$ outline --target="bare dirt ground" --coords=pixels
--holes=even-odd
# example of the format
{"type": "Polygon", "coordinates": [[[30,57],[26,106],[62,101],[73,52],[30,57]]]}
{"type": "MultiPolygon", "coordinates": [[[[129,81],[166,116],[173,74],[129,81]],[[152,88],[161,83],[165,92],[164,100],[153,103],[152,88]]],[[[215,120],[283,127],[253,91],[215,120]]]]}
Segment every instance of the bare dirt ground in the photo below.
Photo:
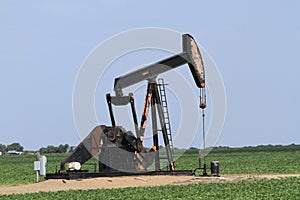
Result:
{"type": "Polygon", "coordinates": [[[255,175],[224,175],[220,177],[205,177],[183,176],[151,176],[117,177],[112,177],[114,178],[106,177],[77,180],[61,180],[63,179],[53,180],[55,179],[43,181],[39,183],[28,184],[13,186],[0,186],[0,195],[3,194],[32,193],[44,191],[47,192],[47,191],[76,190],[82,190],[104,188],[110,189],[111,188],[139,187],[152,186],[168,185],[172,184],[173,185],[195,183],[218,182],[229,182],[245,180],[250,180],[264,178],[270,179],[274,178],[295,177],[300,177],[300,174],[285,174],[263,175],[255,175]]]}

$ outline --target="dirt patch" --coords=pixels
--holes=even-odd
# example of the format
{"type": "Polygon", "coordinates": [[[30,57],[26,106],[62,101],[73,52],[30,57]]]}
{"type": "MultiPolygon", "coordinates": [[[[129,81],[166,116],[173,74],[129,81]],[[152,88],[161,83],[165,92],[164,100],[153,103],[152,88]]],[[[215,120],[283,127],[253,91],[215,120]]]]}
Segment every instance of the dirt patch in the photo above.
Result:
{"type": "Polygon", "coordinates": [[[77,190],[83,190],[103,188],[108,188],[106,189],[114,188],[137,187],[169,185],[196,183],[215,182],[228,182],[246,180],[251,180],[259,178],[266,178],[270,179],[273,178],[296,177],[300,177],[300,174],[276,174],[272,175],[225,175],[221,177],[205,177],[183,176],[146,176],[124,177],[112,177],[114,178],[105,177],[88,179],[76,180],[67,180],[57,179],[48,180],[38,183],[28,184],[13,186],[0,186],[0,194],[34,193],[43,191],[48,192],[46,191],[77,190]]]}

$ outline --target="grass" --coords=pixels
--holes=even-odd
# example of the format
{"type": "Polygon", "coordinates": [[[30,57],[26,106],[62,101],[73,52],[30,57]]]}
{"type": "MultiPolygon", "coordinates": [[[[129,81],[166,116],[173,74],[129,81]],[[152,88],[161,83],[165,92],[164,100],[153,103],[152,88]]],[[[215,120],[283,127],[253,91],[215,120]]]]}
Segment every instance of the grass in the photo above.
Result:
{"type": "MultiPolygon", "coordinates": [[[[300,178],[295,178],[272,179],[273,180],[262,179],[258,179],[251,181],[245,181],[221,183],[204,183],[185,185],[173,185],[154,187],[146,187],[114,189],[81,190],[77,190],[53,192],[43,192],[28,194],[0,195],[0,199],[68,199],[71,197],[73,199],[136,199],[297,199],[300,195],[299,184],[300,186],[300,178]]],[[[221,174],[273,174],[278,173],[282,174],[291,173],[300,173],[300,146],[296,145],[288,146],[269,146],[253,148],[254,147],[240,148],[215,148],[206,158],[207,162],[214,160],[220,161],[220,170],[221,174]]],[[[33,169],[34,155],[22,155],[18,156],[0,156],[0,185],[12,185],[35,182],[35,173],[33,169]]],[[[177,169],[195,169],[198,165],[197,156],[198,158],[198,149],[191,149],[186,151],[176,162],[177,169]]],[[[51,173],[55,172],[60,163],[68,154],[53,154],[46,155],[48,160],[47,167],[47,171],[51,173]]],[[[83,166],[83,169],[88,169],[93,172],[93,163],[97,163],[96,159],[93,159],[83,166]]],[[[182,153],[183,150],[176,150],[175,153],[182,153]]]]}
{"type": "MultiPolygon", "coordinates": [[[[300,173],[300,146],[296,145],[289,145],[291,146],[269,147],[271,146],[252,148],[215,148],[206,158],[209,167],[209,161],[217,160],[220,161],[220,173],[223,174],[273,174],[278,173],[282,174],[295,173],[300,173]]],[[[33,169],[33,163],[35,159],[35,155],[26,155],[12,156],[6,155],[4,156],[0,156],[0,185],[12,185],[35,182],[36,178],[35,172],[33,169]]],[[[198,165],[198,149],[192,149],[186,151],[176,162],[176,166],[178,170],[185,169],[195,169],[198,165]]],[[[47,166],[47,173],[54,173],[59,166],[60,163],[68,154],[50,154],[46,157],[48,161],[47,166]]],[[[97,162],[95,158],[83,165],[83,169],[88,169],[91,171],[95,170],[93,164],[97,162]]],[[[176,150],[175,153],[179,153],[183,150],[176,150]]]]}
{"type": "MultiPolygon", "coordinates": [[[[255,174],[259,173],[266,174],[274,174],[279,173],[283,174],[294,173],[300,173],[300,146],[294,145],[292,149],[290,146],[283,146],[279,149],[275,145],[274,150],[267,145],[265,149],[261,147],[257,149],[252,147],[253,148],[219,148],[213,149],[211,153],[206,157],[207,165],[209,165],[209,162],[217,160],[220,162],[220,170],[221,174],[255,174]]],[[[193,169],[199,165],[197,160],[198,154],[198,149],[193,149],[185,152],[176,162],[177,169],[193,169]]]]}
{"type": "Polygon", "coordinates": [[[251,181],[245,181],[222,183],[204,183],[184,185],[171,185],[156,187],[144,187],[113,189],[80,190],[63,191],[55,192],[42,192],[30,194],[22,194],[6,195],[0,196],[2,200],[9,199],[21,199],[25,200],[30,199],[71,199],[75,200],[80,199],[155,199],[298,199],[300,195],[299,184],[300,186],[300,178],[291,177],[293,178],[276,179],[266,180],[268,179],[263,179],[251,181]]]}
{"type": "MultiPolygon", "coordinates": [[[[26,183],[32,183],[36,181],[36,174],[33,168],[33,164],[36,159],[37,158],[33,155],[2,155],[4,156],[0,156],[0,185],[14,185],[26,183]]],[[[47,165],[47,169],[48,171],[52,171],[54,172],[56,168],[56,164],[58,167],[60,162],[65,156],[66,158],[67,154],[53,154],[51,155],[46,155],[48,161],[47,165]]]]}

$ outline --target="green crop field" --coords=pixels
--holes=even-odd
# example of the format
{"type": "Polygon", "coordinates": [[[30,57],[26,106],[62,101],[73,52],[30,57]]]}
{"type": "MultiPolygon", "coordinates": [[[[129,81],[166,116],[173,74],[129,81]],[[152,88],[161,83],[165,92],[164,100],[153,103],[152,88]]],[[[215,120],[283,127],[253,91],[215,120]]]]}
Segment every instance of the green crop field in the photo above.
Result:
{"type": "MultiPolygon", "coordinates": [[[[290,145],[288,146],[271,146],[236,148],[216,148],[212,150],[206,158],[207,164],[209,165],[211,161],[216,161],[216,160],[220,162],[220,170],[221,174],[277,174],[300,173],[300,145],[290,145]]],[[[185,152],[176,162],[176,169],[195,169],[198,165],[198,149],[190,149],[185,152]]]]}
{"type": "MultiPolygon", "coordinates": [[[[209,161],[220,160],[220,174],[273,174],[278,173],[282,174],[295,173],[300,173],[300,145],[291,145],[289,146],[271,146],[244,148],[216,148],[207,156],[206,160],[209,166],[209,161]]],[[[35,182],[36,176],[32,166],[35,159],[35,155],[26,155],[12,156],[6,155],[4,156],[0,156],[0,185],[31,183],[35,182]]],[[[198,165],[198,149],[192,149],[186,151],[176,162],[176,169],[195,169],[198,165]]],[[[47,172],[54,173],[59,166],[60,163],[68,154],[50,154],[46,157],[48,161],[47,166],[47,172]]],[[[93,164],[97,162],[95,158],[83,165],[83,169],[88,169],[91,171],[95,170],[93,164]]],[[[184,150],[176,150],[175,153],[180,153],[184,150]]]]}
{"type": "Polygon", "coordinates": [[[251,181],[246,181],[222,183],[210,183],[183,185],[172,185],[156,187],[139,187],[133,188],[111,189],[81,190],[77,190],[53,192],[44,192],[29,194],[22,194],[6,195],[0,196],[2,200],[9,199],[20,199],[24,200],[29,199],[72,199],[76,200],[83,199],[155,199],[299,199],[300,195],[299,185],[300,187],[300,178],[286,178],[282,179],[273,179],[269,180],[263,179],[251,181]]]}
{"type": "MultiPolygon", "coordinates": [[[[32,183],[36,181],[36,176],[35,172],[33,168],[33,163],[36,159],[37,158],[33,155],[2,155],[4,156],[0,156],[0,185],[13,185],[25,183],[32,183]]],[[[52,171],[54,172],[56,168],[56,164],[58,167],[60,162],[65,156],[66,158],[67,154],[54,154],[50,155],[46,155],[48,160],[47,166],[47,170],[52,171]]]]}
{"type": "MultiPolygon", "coordinates": [[[[268,199],[273,198],[294,199],[299,197],[300,178],[285,178],[277,180],[260,180],[224,183],[209,183],[175,186],[166,186],[145,188],[115,189],[107,190],[105,189],[82,191],[50,192],[46,193],[1,196],[0,199],[39,199],[43,198],[48,199],[64,199],[70,195],[74,199],[80,199],[84,198],[93,199],[98,199],[105,196],[106,198],[117,199],[123,197],[127,199],[134,197],[151,199],[155,198],[166,199],[178,198],[189,199],[209,198],[222,199],[268,199]]],[[[211,161],[216,160],[220,161],[220,174],[293,174],[300,173],[300,145],[290,145],[288,146],[269,146],[241,148],[215,148],[206,158],[207,164],[211,161]]],[[[28,155],[10,156],[0,156],[0,185],[14,185],[35,182],[35,173],[33,169],[34,155],[28,155]]],[[[177,169],[195,169],[198,165],[198,149],[191,149],[186,151],[176,162],[177,169]]],[[[55,172],[60,163],[68,154],[50,154],[46,155],[48,160],[47,167],[47,172],[51,173],[55,172]]],[[[83,165],[83,169],[88,169],[93,172],[93,164],[97,162],[95,158],[83,165]]],[[[176,150],[175,155],[180,153],[184,150],[176,150]]]]}

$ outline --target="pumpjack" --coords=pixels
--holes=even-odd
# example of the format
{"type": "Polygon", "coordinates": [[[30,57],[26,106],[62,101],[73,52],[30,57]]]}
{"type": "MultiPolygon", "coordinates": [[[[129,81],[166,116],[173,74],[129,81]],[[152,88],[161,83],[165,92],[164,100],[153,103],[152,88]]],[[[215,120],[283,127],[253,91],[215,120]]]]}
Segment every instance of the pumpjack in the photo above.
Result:
{"type": "Polygon", "coordinates": [[[162,74],[168,71],[187,64],[189,68],[196,85],[200,90],[200,108],[204,110],[206,106],[205,93],[205,75],[203,61],[197,43],[191,35],[187,34],[182,34],[182,52],[165,59],[122,76],[115,78],[114,83],[114,95],[106,94],[106,98],[111,122],[111,126],[103,125],[96,126],[90,133],[75,149],[72,154],[61,162],[60,170],[54,174],[47,174],[45,178],[78,178],[104,176],[112,176],[136,174],[192,174],[192,170],[175,170],[175,165],[172,150],[173,146],[171,133],[165,92],[163,79],[158,79],[158,75],[162,74]],[[133,92],[126,95],[123,94],[123,89],[138,83],[142,81],[148,81],[146,92],[145,99],[141,121],[139,127],[135,105],[133,92]],[[116,125],[116,121],[114,115],[113,106],[125,106],[130,105],[135,130],[135,134],[131,131],[127,131],[121,126],[116,125]],[[152,133],[153,146],[149,151],[143,145],[145,132],[149,111],[151,111],[152,133]],[[98,158],[98,172],[90,173],[80,170],[80,166],[96,155],[98,158]],[[167,160],[167,170],[161,166],[159,151],[159,134],[162,134],[167,160]],[[149,170],[149,166],[154,166],[154,170],[149,170]],[[66,164],[68,164],[68,169],[66,170],[66,164]]]}

